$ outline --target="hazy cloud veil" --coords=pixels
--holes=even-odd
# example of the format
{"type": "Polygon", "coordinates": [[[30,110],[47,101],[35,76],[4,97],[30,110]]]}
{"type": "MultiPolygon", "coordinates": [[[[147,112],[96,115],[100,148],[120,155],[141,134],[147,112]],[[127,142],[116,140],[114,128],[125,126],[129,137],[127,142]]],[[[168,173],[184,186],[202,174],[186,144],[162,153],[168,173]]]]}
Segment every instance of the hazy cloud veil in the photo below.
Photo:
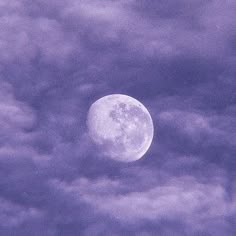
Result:
{"type": "Polygon", "coordinates": [[[236,161],[235,157],[236,149],[236,26],[235,22],[236,8],[235,0],[220,1],[184,0],[169,1],[133,0],[63,0],[59,1],[1,0],[0,5],[0,236],[72,236],[76,235],[89,236],[131,235],[144,236],[154,235],[167,236],[232,236],[236,235],[236,161]],[[144,158],[136,162],[125,164],[107,160],[98,154],[87,134],[86,119],[88,108],[97,98],[113,93],[129,94],[139,100],[150,110],[155,126],[155,134],[152,146],[144,158]]]}

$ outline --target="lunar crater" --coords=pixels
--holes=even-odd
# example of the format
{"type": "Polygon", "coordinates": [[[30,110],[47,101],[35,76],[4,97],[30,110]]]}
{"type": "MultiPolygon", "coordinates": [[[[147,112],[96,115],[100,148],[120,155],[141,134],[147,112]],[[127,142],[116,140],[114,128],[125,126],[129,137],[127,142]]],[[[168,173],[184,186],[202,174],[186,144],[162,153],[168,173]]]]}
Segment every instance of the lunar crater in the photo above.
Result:
{"type": "Polygon", "coordinates": [[[100,146],[103,153],[113,159],[127,162],[136,160],[142,157],[148,149],[152,141],[153,135],[153,125],[151,117],[148,111],[140,102],[135,99],[125,95],[108,95],[96,101],[90,108],[88,116],[88,126],[90,135],[93,141],[100,146]]]}

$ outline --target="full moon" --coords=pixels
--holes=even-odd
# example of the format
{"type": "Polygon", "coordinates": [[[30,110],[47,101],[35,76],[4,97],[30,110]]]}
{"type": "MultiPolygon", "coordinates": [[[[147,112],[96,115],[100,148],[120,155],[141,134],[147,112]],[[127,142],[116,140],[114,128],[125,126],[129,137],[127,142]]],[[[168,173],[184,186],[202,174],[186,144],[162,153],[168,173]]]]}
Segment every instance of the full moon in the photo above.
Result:
{"type": "Polygon", "coordinates": [[[87,123],[89,134],[94,143],[97,144],[104,155],[118,161],[126,162],[130,162],[138,160],[146,153],[150,146],[153,138],[154,128],[152,119],[148,111],[142,103],[135,99],[129,96],[121,94],[114,94],[112,95],[104,96],[92,104],[88,112],[87,123]]]}

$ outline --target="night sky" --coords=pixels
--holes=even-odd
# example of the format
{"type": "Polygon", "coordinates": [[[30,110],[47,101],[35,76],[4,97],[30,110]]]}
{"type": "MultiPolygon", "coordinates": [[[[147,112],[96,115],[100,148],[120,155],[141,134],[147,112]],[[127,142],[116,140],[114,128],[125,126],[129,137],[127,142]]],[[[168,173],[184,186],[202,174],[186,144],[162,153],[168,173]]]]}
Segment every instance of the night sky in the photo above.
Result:
{"type": "Polygon", "coordinates": [[[194,236],[236,236],[236,53],[236,0],[82,0],[0,0],[0,236],[194,236]],[[135,98],[145,105],[153,119],[155,131],[152,145],[143,158],[135,162],[125,163],[114,161],[101,155],[91,141],[86,126],[86,118],[90,105],[101,97],[115,93],[126,94],[135,98]]]}

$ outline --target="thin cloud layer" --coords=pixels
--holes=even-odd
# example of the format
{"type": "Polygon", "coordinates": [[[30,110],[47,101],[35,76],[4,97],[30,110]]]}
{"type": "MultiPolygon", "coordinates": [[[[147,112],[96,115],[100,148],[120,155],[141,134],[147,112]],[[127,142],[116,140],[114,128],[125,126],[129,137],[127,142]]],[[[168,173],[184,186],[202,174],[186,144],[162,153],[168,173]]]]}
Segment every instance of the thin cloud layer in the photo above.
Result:
{"type": "Polygon", "coordinates": [[[20,226],[23,222],[26,222],[35,218],[39,218],[42,217],[42,213],[36,209],[31,208],[26,208],[26,209],[23,207],[7,201],[8,200],[1,199],[1,215],[0,215],[2,227],[9,229],[12,227],[20,226]]]}
{"type": "Polygon", "coordinates": [[[89,236],[104,235],[149,235],[186,236],[197,235],[234,236],[236,215],[235,156],[236,139],[235,58],[235,24],[236,4],[234,0],[223,1],[217,0],[209,1],[195,0],[161,1],[106,0],[98,1],[55,1],[1,0],[0,5],[0,224],[0,234],[5,236],[36,235],[54,236],[75,235],[89,236]],[[86,118],[89,107],[97,98],[113,93],[127,94],[141,101],[149,110],[153,118],[155,133],[153,142],[145,157],[136,162],[125,164],[106,159],[98,153],[87,133],[86,118]]]}
{"type": "Polygon", "coordinates": [[[154,223],[161,219],[170,220],[181,219],[187,227],[189,227],[192,233],[207,231],[211,234],[221,235],[213,227],[220,229],[221,227],[230,230],[230,225],[227,221],[227,217],[230,217],[234,214],[236,205],[235,198],[231,201],[226,200],[227,193],[222,185],[216,182],[205,184],[201,184],[195,179],[189,176],[182,176],[184,177],[170,179],[168,182],[161,186],[157,186],[146,191],[132,192],[121,193],[128,189],[128,186],[122,186],[122,183],[115,181],[110,181],[106,179],[99,179],[96,181],[90,181],[87,179],[79,179],[70,184],[56,181],[53,182],[54,187],[59,189],[77,200],[86,202],[95,210],[102,214],[108,214],[113,218],[126,224],[133,224],[131,223],[143,224],[143,221],[150,221],[154,223]]]}

